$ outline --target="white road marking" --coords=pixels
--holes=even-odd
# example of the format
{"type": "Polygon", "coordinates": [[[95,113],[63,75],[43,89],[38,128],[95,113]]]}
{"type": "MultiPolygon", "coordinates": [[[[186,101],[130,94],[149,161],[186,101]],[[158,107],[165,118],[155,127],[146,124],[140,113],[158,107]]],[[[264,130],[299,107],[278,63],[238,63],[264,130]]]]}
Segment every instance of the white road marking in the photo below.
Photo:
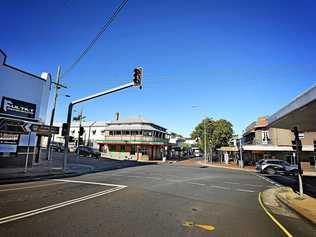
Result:
{"type": "Polygon", "coordinates": [[[206,185],[202,183],[188,182],[187,183],[195,185],[204,186],[206,185]]]}
{"type": "Polygon", "coordinates": [[[0,190],[0,192],[13,191],[28,189],[35,188],[50,186],[60,184],[62,183],[47,183],[49,184],[44,184],[31,186],[21,187],[14,188],[4,189],[0,190]]]}
{"type": "Polygon", "coordinates": [[[99,197],[125,188],[128,186],[122,185],[111,184],[94,182],[80,181],[74,180],[56,179],[56,181],[74,183],[88,184],[115,187],[113,188],[88,195],[78,198],[59,203],[44,207],[24,212],[4,217],[0,218],[0,224],[2,224],[25,218],[36,215],[46,212],[50,211],[70,205],[88,200],[94,198],[99,197]]]}
{"type": "Polygon", "coordinates": [[[258,187],[262,187],[263,185],[249,184],[243,184],[246,186],[258,187]]]}
{"type": "Polygon", "coordinates": [[[223,182],[227,184],[239,185],[241,183],[235,182],[223,182]]]}
{"type": "Polygon", "coordinates": [[[283,186],[275,182],[268,178],[261,175],[256,174],[254,175],[262,179],[263,179],[268,182],[278,187],[282,187],[283,186]]]}
{"type": "Polygon", "coordinates": [[[236,189],[236,191],[243,192],[248,192],[252,193],[256,191],[252,190],[244,189],[236,189]]]}
{"type": "Polygon", "coordinates": [[[32,216],[42,213],[46,212],[63,207],[80,202],[94,198],[110,193],[123,189],[125,187],[117,187],[111,189],[99,192],[89,195],[84,196],[80,198],[74,199],[60,203],[52,205],[37,209],[9,216],[1,218],[0,219],[0,224],[4,224],[5,223],[14,221],[19,219],[23,219],[32,216]]]}
{"type": "Polygon", "coordinates": [[[230,188],[221,186],[215,186],[213,185],[209,187],[214,188],[225,190],[232,190],[230,188]]]}
{"type": "Polygon", "coordinates": [[[91,182],[86,181],[74,180],[59,179],[55,179],[55,181],[67,182],[72,183],[90,184],[95,185],[107,186],[114,187],[120,187],[124,188],[128,186],[123,185],[111,184],[107,183],[91,182]]]}

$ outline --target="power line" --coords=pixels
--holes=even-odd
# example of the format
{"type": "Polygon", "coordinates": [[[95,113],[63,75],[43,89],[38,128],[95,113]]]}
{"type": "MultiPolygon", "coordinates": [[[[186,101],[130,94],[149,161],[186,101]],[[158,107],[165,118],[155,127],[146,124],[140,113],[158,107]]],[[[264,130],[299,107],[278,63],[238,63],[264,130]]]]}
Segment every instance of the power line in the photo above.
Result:
{"type": "Polygon", "coordinates": [[[89,44],[82,52],[78,58],[70,65],[68,69],[65,70],[61,77],[65,77],[65,75],[69,74],[72,69],[77,65],[88,52],[95,44],[97,41],[102,35],[109,27],[116,17],[124,7],[127,4],[128,0],[123,0],[119,6],[116,9],[111,16],[111,17],[108,18],[106,22],[102,27],[100,31],[98,32],[94,38],[89,44]]]}

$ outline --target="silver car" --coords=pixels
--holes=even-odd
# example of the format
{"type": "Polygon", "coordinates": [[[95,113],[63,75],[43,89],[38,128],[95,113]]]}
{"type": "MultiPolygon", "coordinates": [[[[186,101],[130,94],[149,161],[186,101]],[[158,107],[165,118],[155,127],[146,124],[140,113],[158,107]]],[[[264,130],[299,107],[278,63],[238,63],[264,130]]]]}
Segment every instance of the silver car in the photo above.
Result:
{"type": "Polygon", "coordinates": [[[256,163],[256,169],[262,173],[273,174],[277,174],[277,173],[281,174],[290,175],[297,175],[298,171],[298,169],[296,166],[292,165],[291,165],[287,162],[282,160],[272,159],[264,159],[262,160],[261,160],[256,163]]]}

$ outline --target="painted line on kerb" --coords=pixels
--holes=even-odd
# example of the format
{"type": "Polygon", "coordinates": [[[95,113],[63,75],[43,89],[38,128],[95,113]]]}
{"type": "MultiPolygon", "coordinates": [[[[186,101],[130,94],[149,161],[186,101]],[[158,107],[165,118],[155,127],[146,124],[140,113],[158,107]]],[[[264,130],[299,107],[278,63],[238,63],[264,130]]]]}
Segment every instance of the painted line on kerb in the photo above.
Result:
{"type": "Polygon", "coordinates": [[[293,237],[293,236],[279,221],[267,210],[262,201],[261,194],[262,196],[261,192],[259,192],[258,199],[260,205],[265,212],[270,218],[283,232],[287,237],[293,237]]]}
{"type": "Polygon", "coordinates": [[[59,180],[57,181],[75,183],[89,184],[105,186],[111,186],[115,188],[113,188],[95,193],[78,198],[73,199],[63,202],[44,207],[24,212],[4,217],[0,218],[0,224],[2,224],[29,217],[60,208],[77,203],[82,202],[87,200],[105,195],[125,188],[128,186],[122,185],[108,184],[92,182],[81,181],[71,180],[59,180]]]}
{"type": "Polygon", "coordinates": [[[13,188],[5,189],[0,190],[0,192],[13,191],[28,189],[43,187],[55,185],[59,185],[63,183],[56,182],[56,183],[43,184],[39,185],[30,186],[22,187],[13,188]]]}

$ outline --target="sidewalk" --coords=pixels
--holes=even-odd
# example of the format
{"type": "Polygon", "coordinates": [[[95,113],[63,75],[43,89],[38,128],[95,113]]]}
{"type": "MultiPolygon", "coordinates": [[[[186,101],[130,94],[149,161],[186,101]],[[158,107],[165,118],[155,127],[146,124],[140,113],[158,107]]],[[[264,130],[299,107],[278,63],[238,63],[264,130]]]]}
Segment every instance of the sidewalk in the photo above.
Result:
{"type": "MultiPolygon", "coordinates": [[[[316,225],[316,199],[304,194],[302,198],[290,188],[288,187],[283,187],[279,188],[274,188],[266,190],[263,193],[263,201],[265,205],[266,206],[267,206],[275,212],[277,207],[271,206],[271,199],[271,197],[269,201],[266,197],[272,195],[273,197],[272,198],[274,198],[294,212],[302,217],[314,225],[316,225]]],[[[284,209],[282,212],[284,213],[284,209]]]]}
{"type": "Polygon", "coordinates": [[[54,153],[52,161],[49,161],[41,157],[39,164],[33,164],[33,166],[28,168],[26,173],[24,172],[24,168],[0,168],[0,184],[20,182],[31,181],[43,179],[69,177],[76,176],[93,172],[97,172],[109,170],[118,169],[137,166],[147,165],[149,164],[154,165],[154,163],[131,161],[114,160],[105,158],[97,159],[85,157],[76,158],[76,154],[70,154],[68,159],[68,163],[66,172],[64,172],[62,168],[63,164],[63,153],[54,153]]]}

